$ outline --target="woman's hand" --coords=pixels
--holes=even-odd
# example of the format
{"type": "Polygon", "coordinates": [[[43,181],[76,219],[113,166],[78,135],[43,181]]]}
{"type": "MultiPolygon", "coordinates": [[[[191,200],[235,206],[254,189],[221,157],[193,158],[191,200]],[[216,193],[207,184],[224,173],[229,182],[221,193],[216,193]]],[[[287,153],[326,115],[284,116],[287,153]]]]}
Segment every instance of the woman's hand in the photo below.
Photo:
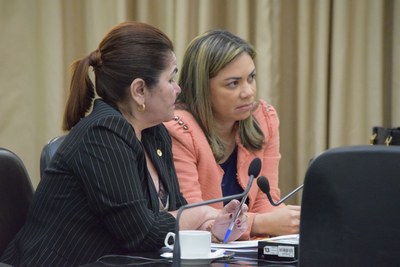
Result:
{"type": "Polygon", "coordinates": [[[299,233],[300,219],[300,213],[301,207],[294,205],[288,205],[280,208],[275,209],[270,212],[261,214],[257,214],[254,219],[252,226],[252,235],[266,235],[275,236],[284,235],[295,234],[299,233]]]}
{"type": "MultiPolygon", "coordinates": [[[[240,203],[238,200],[233,200],[227,204],[221,211],[215,220],[213,226],[211,230],[212,233],[218,240],[223,241],[228,228],[236,212],[239,207],[240,203]]],[[[248,208],[246,204],[243,204],[240,212],[238,217],[235,222],[231,233],[227,241],[233,241],[237,239],[247,230],[248,226],[247,217],[245,214],[247,212],[248,208]]]]}

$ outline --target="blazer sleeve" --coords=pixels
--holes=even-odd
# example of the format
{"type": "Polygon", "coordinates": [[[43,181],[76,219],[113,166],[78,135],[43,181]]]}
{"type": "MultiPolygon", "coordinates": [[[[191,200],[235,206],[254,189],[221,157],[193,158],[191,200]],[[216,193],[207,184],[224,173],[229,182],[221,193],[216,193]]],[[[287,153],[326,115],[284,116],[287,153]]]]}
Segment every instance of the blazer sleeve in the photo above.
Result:
{"type": "Polygon", "coordinates": [[[148,181],[144,176],[145,162],[141,145],[136,140],[132,127],[121,117],[108,117],[90,128],[83,138],[82,144],[78,149],[77,154],[74,158],[74,170],[81,179],[82,185],[85,190],[90,207],[109,231],[122,246],[129,250],[153,250],[162,247],[165,235],[174,229],[176,219],[167,212],[161,212],[149,209],[149,194],[153,197],[148,190],[149,186],[148,181]]]}
{"type": "MultiPolygon", "coordinates": [[[[267,104],[262,100],[259,108],[255,114],[255,116],[265,135],[265,143],[261,152],[262,162],[262,168],[260,174],[268,178],[270,186],[270,193],[273,200],[277,202],[280,198],[279,179],[279,163],[281,158],[280,149],[279,126],[279,119],[276,111],[272,105],[267,104]]],[[[258,213],[263,212],[267,212],[280,207],[275,207],[270,204],[265,195],[260,189],[258,192],[252,211],[258,213]]]]}

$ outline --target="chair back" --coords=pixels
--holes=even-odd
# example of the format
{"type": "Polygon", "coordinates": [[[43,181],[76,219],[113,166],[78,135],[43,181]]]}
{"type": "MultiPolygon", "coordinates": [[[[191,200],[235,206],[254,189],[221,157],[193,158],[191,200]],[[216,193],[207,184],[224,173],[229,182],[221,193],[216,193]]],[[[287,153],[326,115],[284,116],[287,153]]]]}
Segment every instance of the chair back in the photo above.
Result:
{"type": "Polygon", "coordinates": [[[24,164],[20,158],[14,153],[9,150],[0,147],[0,256],[8,244],[20,229],[24,223],[33,197],[34,191],[32,184],[24,164]]]}
{"type": "Polygon", "coordinates": [[[330,149],[313,159],[306,173],[302,198],[301,209],[299,266],[392,266],[397,264],[400,247],[400,206],[398,202],[400,195],[400,146],[355,146],[330,149]]]}
{"type": "Polygon", "coordinates": [[[58,148],[64,140],[66,136],[67,135],[62,135],[64,136],[59,136],[52,139],[43,147],[40,158],[40,177],[44,176],[43,175],[44,171],[49,164],[52,158],[56,152],[58,148]]]}

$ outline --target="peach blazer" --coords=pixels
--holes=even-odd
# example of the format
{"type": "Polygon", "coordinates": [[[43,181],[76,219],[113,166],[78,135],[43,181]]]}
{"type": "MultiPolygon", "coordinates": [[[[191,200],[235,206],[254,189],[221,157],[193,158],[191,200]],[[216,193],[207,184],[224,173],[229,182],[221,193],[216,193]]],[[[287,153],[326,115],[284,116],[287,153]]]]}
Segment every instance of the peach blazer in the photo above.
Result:
{"type": "MultiPolygon", "coordinates": [[[[172,138],[173,144],[173,158],[181,190],[188,203],[192,203],[222,197],[221,184],[224,172],[220,166],[216,161],[206,138],[200,127],[192,115],[188,111],[182,110],[175,110],[176,119],[165,123],[165,124],[172,138]]],[[[237,178],[241,187],[245,189],[248,182],[248,168],[251,162],[255,157],[259,157],[262,162],[262,168],[260,174],[268,178],[270,185],[272,198],[276,201],[280,199],[280,191],[278,187],[278,171],[279,161],[281,157],[279,150],[279,119],[275,109],[264,101],[260,99],[260,104],[254,112],[255,117],[264,132],[265,138],[265,144],[262,149],[253,153],[244,148],[240,141],[239,136],[236,136],[238,147],[237,178]]],[[[262,213],[267,212],[274,208],[269,202],[265,194],[259,189],[255,180],[248,195],[249,207],[248,219],[249,225],[249,229],[244,233],[240,239],[245,240],[250,238],[250,230],[256,213],[262,213]]],[[[220,210],[223,206],[222,202],[210,205],[220,210]]]]}

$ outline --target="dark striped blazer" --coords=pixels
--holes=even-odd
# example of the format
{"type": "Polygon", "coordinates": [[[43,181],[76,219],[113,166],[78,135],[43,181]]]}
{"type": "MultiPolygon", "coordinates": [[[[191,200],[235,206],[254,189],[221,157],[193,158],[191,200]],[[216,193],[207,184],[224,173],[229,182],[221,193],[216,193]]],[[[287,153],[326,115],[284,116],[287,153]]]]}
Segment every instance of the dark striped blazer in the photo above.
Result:
{"type": "Polygon", "coordinates": [[[136,138],[133,128],[124,118],[118,110],[101,100],[96,100],[91,114],[79,122],[70,132],[54,156],[37,189],[26,223],[2,255],[2,262],[17,266],[74,266],[94,261],[102,255],[118,253],[122,254],[134,251],[148,251],[160,249],[167,233],[174,230],[175,218],[168,213],[159,211],[159,202],[155,188],[146,166],[144,151],[146,149],[153,162],[166,189],[169,193],[169,210],[175,210],[186,202],[180,192],[172,159],[171,140],[163,124],[142,131],[142,143],[136,138]]]}

